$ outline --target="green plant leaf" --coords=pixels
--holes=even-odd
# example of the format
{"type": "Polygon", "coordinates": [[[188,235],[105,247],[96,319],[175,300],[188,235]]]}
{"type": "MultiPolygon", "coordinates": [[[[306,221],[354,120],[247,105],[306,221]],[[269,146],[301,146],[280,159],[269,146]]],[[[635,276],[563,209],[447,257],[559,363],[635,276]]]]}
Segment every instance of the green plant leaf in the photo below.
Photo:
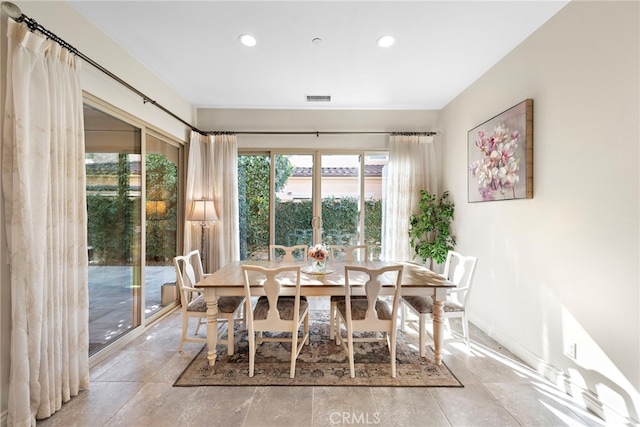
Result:
{"type": "Polygon", "coordinates": [[[439,264],[443,263],[446,259],[448,251],[454,249],[456,243],[451,233],[451,225],[454,215],[454,204],[449,198],[449,191],[444,192],[440,198],[432,194],[425,190],[420,190],[420,195],[419,208],[422,213],[411,215],[409,222],[409,241],[416,254],[425,264],[428,260],[432,260],[439,264]]]}

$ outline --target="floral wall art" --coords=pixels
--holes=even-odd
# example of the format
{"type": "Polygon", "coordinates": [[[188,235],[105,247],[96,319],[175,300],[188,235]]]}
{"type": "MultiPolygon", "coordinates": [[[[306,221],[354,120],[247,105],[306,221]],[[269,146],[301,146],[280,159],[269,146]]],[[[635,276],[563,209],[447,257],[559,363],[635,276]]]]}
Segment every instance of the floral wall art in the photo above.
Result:
{"type": "Polygon", "coordinates": [[[533,197],[533,99],[527,99],[469,131],[468,136],[468,163],[469,167],[468,184],[468,202],[475,202],[520,199],[528,199],[533,197]]]}

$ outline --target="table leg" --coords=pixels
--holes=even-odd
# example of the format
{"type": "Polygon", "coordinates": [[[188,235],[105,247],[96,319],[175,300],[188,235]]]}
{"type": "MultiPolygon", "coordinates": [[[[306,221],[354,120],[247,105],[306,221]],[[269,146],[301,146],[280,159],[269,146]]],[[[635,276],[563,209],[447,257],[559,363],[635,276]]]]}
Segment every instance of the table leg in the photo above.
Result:
{"type": "Polygon", "coordinates": [[[435,351],[434,354],[434,360],[436,365],[441,365],[442,361],[442,348],[444,340],[444,320],[443,316],[444,312],[443,308],[446,297],[446,289],[442,288],[437,288],[434,295],[433,318],[433,334],[435,351]]]}
{"type": "Polygon", "coordinates": [[[207,357],[211,368],[215,365],[217,354],[216,348],[217,344],[218,320],[218,306],[215,288],[206,288],[204,291],[204,296],[207,307],[207,346],[208,350],[207,357]]]}

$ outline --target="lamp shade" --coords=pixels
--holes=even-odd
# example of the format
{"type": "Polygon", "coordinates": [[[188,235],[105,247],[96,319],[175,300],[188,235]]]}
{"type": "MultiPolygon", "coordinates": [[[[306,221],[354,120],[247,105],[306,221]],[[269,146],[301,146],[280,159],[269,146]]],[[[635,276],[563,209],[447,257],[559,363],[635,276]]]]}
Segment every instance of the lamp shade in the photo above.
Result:
{"type": "Polygon", "coordinates": [[[194,200],[192,204],[191,210],[187,218],[191,221],[199,221],[203,222],[212,221],[217,221],[218,218],[213,200],[194,200]]]}

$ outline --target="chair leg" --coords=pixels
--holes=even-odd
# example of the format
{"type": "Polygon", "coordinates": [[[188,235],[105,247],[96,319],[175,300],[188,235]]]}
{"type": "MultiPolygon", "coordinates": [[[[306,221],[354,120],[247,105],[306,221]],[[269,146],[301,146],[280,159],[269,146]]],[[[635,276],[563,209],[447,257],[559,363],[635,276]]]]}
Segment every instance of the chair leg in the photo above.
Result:
{"type": "Polygon", "coordinates": [[[256,344],[255,335],[254,331],[250,329],[248,338],[249,342],[249,377],[253,377],[254,375],[254,368],[255,358],[256,344]]]}
{"type": "Polygon", "coordinates": [[[295,376],[295,367],[297,355],[298,346],[302,347],[301,346],[305,343],[298,343],[298,336],[297,332],[294,334],[292,334],[291,345],[291,351],[290,374],[290,378],[294,378],[295,376]]]}
{"type": "Polygon", "coordinates": [[[183,345],[186,339],[188,330],[188,317],[185,313],[182,316],[182,334],[181,339],[178,350],[180,352],[182,351],[183,345]]]}
{"type": "Polygon", "coordinates": [[[406,305],[401,299],[400,303],[401,319],[401,330],[404,334],[406,331],[406,313],[407,307],[406,309],[406,305]]]}
{"type": "Polygon", "coordinates": [[[242,322],[244,330],[248,330],[247,318],[248,314],[247,314],[251,309],[252,311],[251,301],[250,299],[246,299],[242,309],[242,322]]]}
{"type": "Polygon", "coordinates": [[[426,315],[423,313],[419,313],[419,339],[420,353],[420,357],[426,357],[426,315]]]}
{"type": "Polygon", "coordinates": [[[306,339],[304,343],[305,345],[309,345],[310,343],[309,324],[309,319],[308,312],[304,319],[304,336],[306,336],[306,339]]]}
{"type": "Polygon", "coordinates": [[[348,352],[349,359],[350,375],[351,378],[355,378],[354,357],[354,349],[353,336],[352,331],[350,331],[348,327],[347,330],[348,352]]]}
{"type": "Polygon", "coordinates": [[[452,335],[452,332],[449,320],[449,318],[445,317],[444,320],[445,327],[446,331],[449,335],[452,335]]]}
{"type": "Polygon", "coordinates": [[[234,316],[232,312],[227,318],[228,339],[227,344],[227,355],[232,356],[234,352],[234,316]]]}
{"type": "Polygon", "coordinates": [[[391,369],[391,374],[392,378],[396,378],[396,332],[395,327],[390,333],[390,339],[389,343],[390,347],[391,369]]]}
{"type": "Polygon", "coordinates": [[[335,338],[335,345],[341,345],[341,327],[340,316],[336,315],[336,320],[335,318],[336,323],[335,338]]]}
{"type": "Polygon", "coordinates": [[[333,301],[331,301],[330,306],[330,340],[333,340],[337,331],[336,330],[337,312],[336,314],[337,308],[337,303],[333,301]]]}
{"type": "Polygon", "coordinates": [[[204,323],[206,323],[206,318],[204,317],[200,317],[199,316],[198,321],[196,326],[195,335],[198,335],[199,330],[200,326],[204,323]]]}

